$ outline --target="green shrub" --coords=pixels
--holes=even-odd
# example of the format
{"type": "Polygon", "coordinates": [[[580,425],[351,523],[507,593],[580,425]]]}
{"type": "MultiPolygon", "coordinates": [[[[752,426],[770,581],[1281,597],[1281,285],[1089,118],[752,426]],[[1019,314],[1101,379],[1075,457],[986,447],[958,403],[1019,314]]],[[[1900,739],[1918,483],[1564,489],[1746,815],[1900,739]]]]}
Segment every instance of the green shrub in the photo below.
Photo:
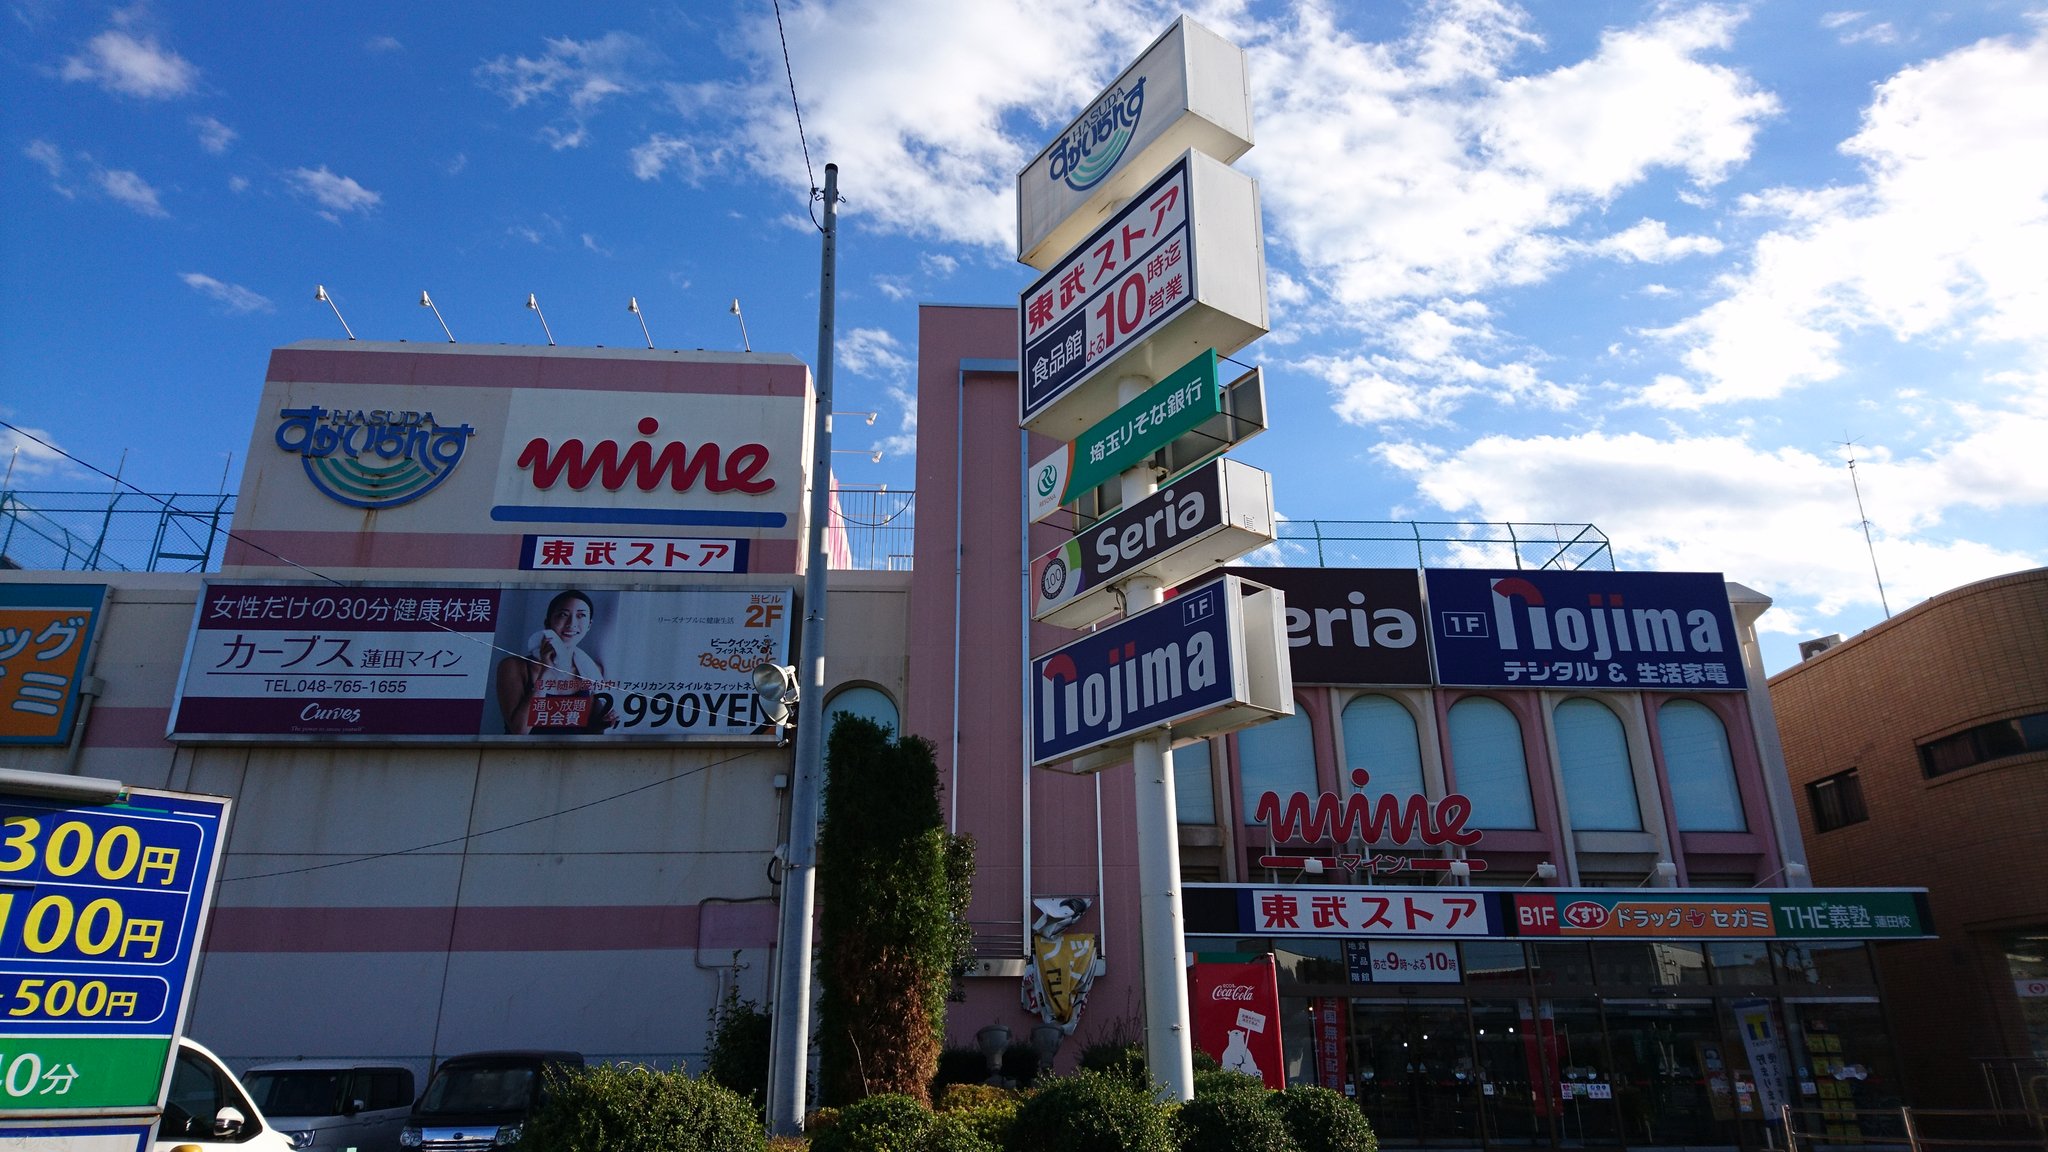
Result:
{"type": "Polygon", "coordinates": [[[1273,1096],[1268,1103],[1282,1117],[1301,1152],[1377,1152],[1377,1138],[1356,1103],[1339,1092],[1320,1087],[1297,1085],[1273,1096]]]}
{"type": "Polygon", "coordinates": [[[734,981],[711,1012],[704,1076],[750,1100],[758,1113],[765,1107],[772,1029],[771,1019],[754,1001],[740,997],[737,984],[738,968],[735,962],[734,981]]]}
{"type": "Polygon", "coordinates": [[[951,1085],[944,1090],[937,1104],[939,1113],[957,1117],[991,1145],[999,1148],[1004,1144],[1025,1096],[1016,1091],[985,1085],[951,1085]]]}
{"type": "Polygon", "coordinates": [[[898,1094],[880,1094],[867,1097],[840,1110],[835,1121],[812,1137],[811,1152],[920,1152],[925,1138],[934,1121],[934,1115],[913,1098],[898,1094]]]}
{"type": "Polygon", "coordinates": [[[1079,1067],[1084,1070],[1095,1071],[1126,1081],[1141,1089],[1150,1089],[1152,1082],[1142,1045],[1128,1041],[1112,1040],[1093,1043],[1084,1048],[1079,1060],[1079,1067]]]}
{"type": "Polygon", "coordinates": [[[1217,1069],[1196,1072],[1192,1080],[1195,1098],[1239,1093],[1256,1094],[1262,1098],[1269,1090],[1262,1079],[1232,1070],[1217,1069]]]}
{"type": "Polygon", "coordinates": [[[985,1137],[975,1126],[967,1114],[954,1114],[936,1115],[918,1146],[919,1152],[998,1152],[999,1145],[985,1137]]]}
{"type": "Polygon", "coordinates": [[[1000,1059],[1001,1075],[1019,1087],[1030,1087],[1036,1080],[1040,1072],[1041,1058],[1037,1049],[1027,1041],[1014,1041],[1005,1048],[1000,1059]]]}
{"type": "Polygon", "coordinates": [[[681,1071],[661,1072],[628,1065],[598,1065],[570,1075],[551,1076],[550,1091],[528,1122],[522,1148],[530,1152],[764,1152],[767,1141],[752,1104],[729,1089],[708,1080],[692,1080],[681,1071]]]}
{"type": "Polygon", "coordinates": [[[945,1047],[939,1054],[932,1086],[934,1095],[947,1085],[958,1084],[984,1085],[989,1077],[987,1061],[978,1049],[970,1046],[945,1047]]]}
{"type": "Polygon", "coordinates": [[[1181,1106],[1174,1118],[1174,1128],[1181,1152],[1299,1152],[1280,1113],[1268,1107],[1269,1091],[1260,1083],[1255,1092],[1234,1088],[1199,1095],[1181,1106]]]}
{"type": "Polygon", "coordinates": [[[1173,1152],[1174,1147],[1168,1124],[1168,1110],[1149,1093],[1123,1081],[1094,1072],[1082,1072],[1077,1075],[1053,1079],[1020,1108],[1003,1147],[1009,1152],[1173,1152]]]}
{"type": "Polygon", "coordinates": [[[1196,1048],[1192,1054],[1192,1067],[1194,1072],[1218,1071],[1221,1067],[1217,1059],[1206,1052],[1196,1048]]]}
{"type": "Polygon", "coordinates": [[[949,1084],[934,1094],[934,1110],[940,1112],[970,1111],[997,1102],[1015,1102],[1016,1096],[1009,1090],[995,1086],[976,1084],[949,1084]]]}

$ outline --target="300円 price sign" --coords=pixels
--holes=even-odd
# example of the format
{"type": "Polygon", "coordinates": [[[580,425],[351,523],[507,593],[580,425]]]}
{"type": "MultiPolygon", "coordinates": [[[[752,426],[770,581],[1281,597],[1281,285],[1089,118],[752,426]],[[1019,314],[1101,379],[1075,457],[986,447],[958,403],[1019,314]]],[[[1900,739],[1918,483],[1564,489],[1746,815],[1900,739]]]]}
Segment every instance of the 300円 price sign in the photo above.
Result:
{"type": "Polygon", "coordinates": [[[179,1027],[208,909],[228,801],[135,790],[123,802],[99,807],[0,794],[0,1114],[83,1115],[157,1107],[179,1027]]]}

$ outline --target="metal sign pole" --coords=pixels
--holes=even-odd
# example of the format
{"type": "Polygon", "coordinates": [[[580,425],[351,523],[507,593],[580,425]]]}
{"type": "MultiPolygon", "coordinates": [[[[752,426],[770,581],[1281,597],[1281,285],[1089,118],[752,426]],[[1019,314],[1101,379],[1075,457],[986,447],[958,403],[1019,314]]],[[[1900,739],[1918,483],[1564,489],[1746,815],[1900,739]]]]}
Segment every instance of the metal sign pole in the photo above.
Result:
{"type": "Polygon", "coordinates": [[[825,536],[829,516],[835,307],[837,166],[825,166],[819,333],[804,611],[797,679],[800,693],[788,849],[784,870],[779,918],[776,984],[772,1021],[768,1120],[771,1132],[781,1136],[801,1133],[807,1092],[817,838],[822,808],[827,567],[825,536]]]}
{"type": "MultiPolygon", "coordinates": [[[[1140,922],[1147,1066],[1170,1099],[1185,1101],[1193,1099],[1190,1025],[1171,744],[1169,735],[1163,731],[1139,739],[1132,748],[1140,901],[1140,922]]],[[[1158,577],[1147,572],[1123,582],[1125,618],[1164,602],[1162,584],[1158,577]]],[[[1157,477],[1148,462],[1121,473],[1122,507],[1131,508],[1157,490],[1157,477]]],[[[1119,402],[1129,402],[1153,383],[1142,376],[1127,376],[1118,381],[1119,402]]]]}

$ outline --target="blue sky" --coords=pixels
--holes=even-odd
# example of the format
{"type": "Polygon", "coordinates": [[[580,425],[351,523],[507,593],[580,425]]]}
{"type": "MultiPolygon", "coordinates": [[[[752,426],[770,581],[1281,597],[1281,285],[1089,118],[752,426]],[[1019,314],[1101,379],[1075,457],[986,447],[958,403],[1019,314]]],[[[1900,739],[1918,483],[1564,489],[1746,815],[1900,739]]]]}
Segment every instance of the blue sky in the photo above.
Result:
{"type": "MultiPolygon", "coordinates": [[[[1342,3],[1199,3],[1188,11],[1249,51],[1257,145],[1239,164],[1261,181],[1274,331],[1240,356],[1265,366],[1275,426],[1238,455],[1274,473],[1279,510],[1289,518],[1592,521],[1613,537],[1623,566],[1720,570],[1777,598],[1764,639],[1775,670],[1804,636],[1865,628],[1883,618],[1839,442],[1850,438],[1893,610],[1963,582],[2048,561],[2048,97],[2048,3],[1342,3]]],[[[766,3],[447,5],[85,5],[16,0],[0,42],[0,414],[67,449],[154,491],[212,491],[245,445],[270,348],[341,331],[312,288],[323,283],[363,339],[440,340],[424,288],[462,341],[540,343],[530,291],[562,344],[638,345],[635,296],[660,347],[737,348],[736,296],[755,348],[815,356],[817,243],[775,21],[766,3]]],[[[884,448],[882,463],[841,456],[843,481],[912,486],[917,303],[1010,303],[1035,274],[1012,260],[1014,172],[1180,9],[1145,3],[790,0],[782,9],[813,162],[842,167],[839,408],[879,410],[875,427],[841,421],[842,446],[884,448]]],[[[15,488],[98,489],[105,483],[28,444],[15,461],[15,488]]]]}

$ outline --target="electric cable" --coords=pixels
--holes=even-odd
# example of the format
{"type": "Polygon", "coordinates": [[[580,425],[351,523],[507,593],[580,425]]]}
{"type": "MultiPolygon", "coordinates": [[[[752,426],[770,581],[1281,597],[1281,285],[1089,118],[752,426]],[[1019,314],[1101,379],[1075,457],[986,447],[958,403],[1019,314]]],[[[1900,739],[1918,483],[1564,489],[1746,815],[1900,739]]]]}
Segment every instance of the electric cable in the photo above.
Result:
{"type": "Polygon", "coordinates": [[[771,0],[776,20],[781,49],[800,142],[805,160],[810,189],[807,207],[815,228],[822,233],[824,229],[817,217],[814,205],[820,194],[812,161],[810,156],[793,74],[779,0],[771,0]]]}

